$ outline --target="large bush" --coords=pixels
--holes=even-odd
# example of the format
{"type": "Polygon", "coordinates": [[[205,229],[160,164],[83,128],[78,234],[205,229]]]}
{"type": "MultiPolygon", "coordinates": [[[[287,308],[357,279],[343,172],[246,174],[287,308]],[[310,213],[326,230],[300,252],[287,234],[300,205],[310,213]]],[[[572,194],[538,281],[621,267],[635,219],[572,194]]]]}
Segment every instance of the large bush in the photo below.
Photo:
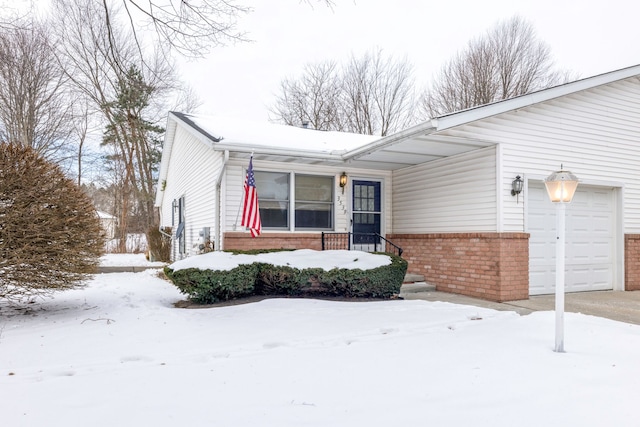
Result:
{"type": "Polygon", "coordinates": [[[53,291],[77,287],[95,270],[104,247],[104,239],[98,216],[88,196],[71,180],[66,177],[59,167],[43,159],[33,149],[11,144],[0,144],[0,298],[15,301],[48,294],[53,291]]]}
{"type": "Polygon", "coordinates": [[[255,283],[259,268],[259,264],[250,264],[246,265],[241,265],[229,271],[211,270],[201,270],[196,268],[192,268],[174,271],[167,267],[165,269],[166,275],[171,279],[181,292],[189,295],[190,299],[196,303],[205,304],[234,299],[247,296],[253,295],[255,290],[255,283]]]}
{"type": "Polygon", "coordinates": [[[242,264],[230,270],[204,270],[193,268],[174,271],[169,267],[165,267],[165,273],[176,286],[193,301],[199,303],[211,303],[255,295],[288,296],[323,296],[348,297],[389,298],[399,293],[407,268],[407,262],[399,256],[383,254],[391,258],[391,264],[367,270],[355,269],[333,269],[328,271],[318,268],[297,269],[289,266],[281,266],[258,262],[250,264],[242,264]]]}

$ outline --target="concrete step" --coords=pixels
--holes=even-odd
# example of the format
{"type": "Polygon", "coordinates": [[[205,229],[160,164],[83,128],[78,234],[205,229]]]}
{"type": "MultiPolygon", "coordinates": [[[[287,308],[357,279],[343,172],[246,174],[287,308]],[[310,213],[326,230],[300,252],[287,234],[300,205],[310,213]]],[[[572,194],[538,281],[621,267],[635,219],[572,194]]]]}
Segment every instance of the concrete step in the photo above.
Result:
{"type": "Polygon", "coordinates": [[[424,282],[424,276],[419,274],[411,273],[406,273],[403,283],[405,283],[424,282]]]}
{"type": "Polygon", "coordinates": [[[404,294],[415,293],[428,292],[432,292],[436,291],[436,286],[425,282],[414,282],[412,283],[405,283],[401,286],[400,295],[404,294]]]}

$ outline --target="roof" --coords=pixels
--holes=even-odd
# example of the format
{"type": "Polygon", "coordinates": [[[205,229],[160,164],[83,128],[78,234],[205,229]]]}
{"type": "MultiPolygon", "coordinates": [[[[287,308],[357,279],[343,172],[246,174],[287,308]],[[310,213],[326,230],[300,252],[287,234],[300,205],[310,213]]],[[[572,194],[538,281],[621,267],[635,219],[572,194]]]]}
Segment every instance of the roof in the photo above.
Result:
{"type": "Polygon", "coordinates": [[[508,112],[516,110],[568,95],[632,77],[640,76],[640,64],[615,71],[564,84],[517,97],[437,117],[390,136],[384,137],[366,146],[351,151],[344,156],[345,161],[366,164],[374,169],[376,165],[383,165],[392,169],[398,169],[492,145],[495,143],[442,135],[443,131],[508,112]]]}
{"type": "Polygon", "coordinates": [[[289,151],[302,151],[306,152],[342,155],[349,151],[365,145],[379,138],[379,136],[375,136],[333,131],[320,131],[306,128],[263,122],[241,120],[236,118],[216,117],[197,115],[190,115],[174,112],[173,114],[184,122],[189,123],[209,138],[213,145],[230,147],[235,151],[263,151],[276,148],[285,149],[289,151]]]}
{"type": "Polygon", "coordinates": [[[513,98],[433,118],[415,126],[385,137],[362,135],[340,132],[328,132],[262,122],[253,122],[217,117],[210,117],[173,112],[169,114],[160,172],[160,181],[165,179],[176,127],[180,124],[204,143],[216,150],[227,151],[231,158],[247,158],[253,153],[255,159],[298,164],[332,164],[383,170],[394,170],[494,145],[495,142],[444,135],[446,130],[571,94],[635,76],[640,76],[640,65],[638,65],[572,82],[513,98]]]}
{"type": "Polygon", "coordinates": [[[96,212],[99,218],[102,219],[116,219],[116,217],[112,215],[102,211],[96,210],[96,212]]]}

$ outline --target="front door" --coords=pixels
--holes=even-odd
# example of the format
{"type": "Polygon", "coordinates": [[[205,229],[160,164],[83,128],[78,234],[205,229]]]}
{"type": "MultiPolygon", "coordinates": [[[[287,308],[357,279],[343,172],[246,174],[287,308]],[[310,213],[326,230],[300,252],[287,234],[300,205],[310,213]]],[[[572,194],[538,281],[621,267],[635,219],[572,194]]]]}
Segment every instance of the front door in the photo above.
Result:
{"type": "Polygon", "coordinates": [[[353,242],[354,249],[370,251],[377,251],[376,247],[380,242],[379,236],[381,232],[381,182],[375,181],[353,180],[352,222],[353,242]]]}

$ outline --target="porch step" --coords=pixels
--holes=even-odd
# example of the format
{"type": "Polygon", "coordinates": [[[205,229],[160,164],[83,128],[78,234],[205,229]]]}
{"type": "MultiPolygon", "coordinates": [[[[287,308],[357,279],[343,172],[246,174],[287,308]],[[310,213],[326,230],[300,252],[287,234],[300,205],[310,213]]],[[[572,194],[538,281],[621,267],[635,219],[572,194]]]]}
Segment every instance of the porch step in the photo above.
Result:
{"type": "Polygon", "coordinates": [[[420,274],[410,273],[406,273],[401,289],[400,293],[402,294],[424,292],[432,292],[436,290],[435,285],[429,284],[424,281],[424,276],[420,274]]]}
{"type": "Polygon", "coordinates": [[[424,282],[424,276],[419,274],[411,273],[406,273],[403,283],[405,283],[424,282]]]}
{"type": "Polygon", "coordinates": [[[425,282],[417,282],[413,283],[405,283],[401,286],[400,295],[406,294],[426,292],[432,292],[436,291],[436,286],[425,282]]]}

